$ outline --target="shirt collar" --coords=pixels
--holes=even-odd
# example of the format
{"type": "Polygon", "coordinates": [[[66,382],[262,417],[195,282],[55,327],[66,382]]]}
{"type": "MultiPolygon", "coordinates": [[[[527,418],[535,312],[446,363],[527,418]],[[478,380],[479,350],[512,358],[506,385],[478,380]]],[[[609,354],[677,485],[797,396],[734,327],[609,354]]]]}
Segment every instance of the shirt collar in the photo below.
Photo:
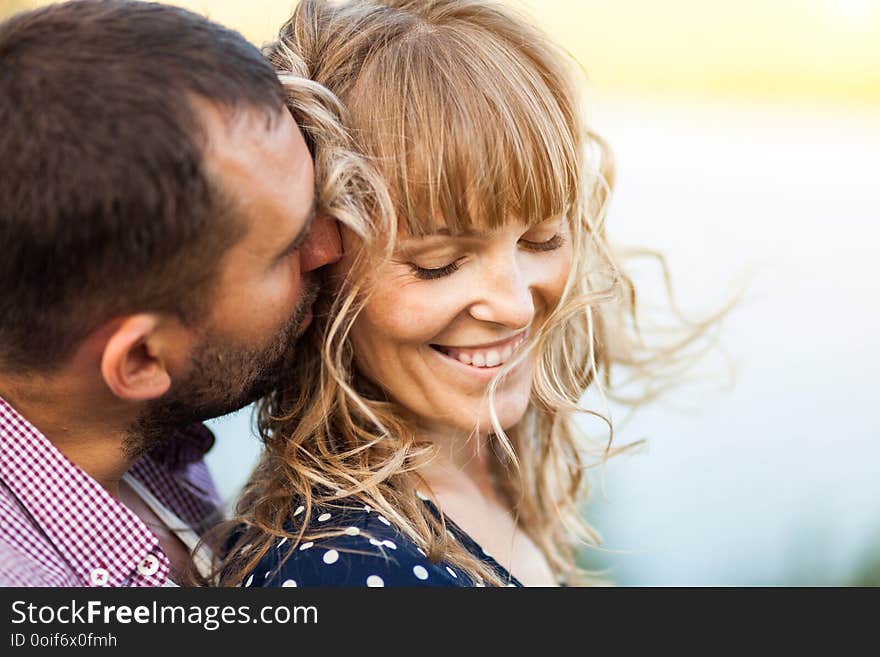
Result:
{"type": "Polygon", "coordinates": [[[215,439],[213,433],[204,425],[199,422],[177,431],[171,439],[154,447],[149,453],[150,457],[159,463],[166,466],[170,471],[178,471],[193,463],[203,459],[205,455],[213,446],[215,439]]]}
{"type": "Polygon", "coordinates": [[[128,586],[133,575],[139,578],[139,583],[148,586],[162,585],[167,578],[169,567],[167,559],[158,547],[159,540],[134,513],[115,499],[96,481],[68,459],[41,433],[0,397],[0,477],[71,567],[85,582],[119,586],[128,586]],[[140,573],[138,568],[151,553],[159,554],[159,566],[140,573]],[[101,573],[96,582],[95,573],[101,573]]]}

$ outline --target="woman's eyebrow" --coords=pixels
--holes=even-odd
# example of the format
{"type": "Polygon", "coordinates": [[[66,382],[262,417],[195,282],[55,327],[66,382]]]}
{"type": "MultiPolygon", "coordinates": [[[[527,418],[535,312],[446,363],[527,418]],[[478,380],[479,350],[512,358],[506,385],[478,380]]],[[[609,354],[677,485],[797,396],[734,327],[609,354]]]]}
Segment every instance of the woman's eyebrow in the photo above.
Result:
{"type": "MultiPolygon", "coordinates": [[[[469,228],[453,232],[444,226],[443,228],[438,228],[420,235],[408,236],[401,239],[401,244],[409,247],[413,247],[417,244],[419,240],[427,240],[434,237],[449,237],[455,239],[487,239],[491,237],[491,233],[473,228],[469,228]]],[[[556,221],[560,221],[563,217],[555,216],[533,225],[531,227],[536,227],[556,221]]]]}
{"type": "Polygon", "coordinates": [[[397,245],[397,249],[402,253],[412,255],[420,252],[432,250],[444,247],[450,245],[450,241],[462,239],[467,240],[483,240],[487,239],[488,234],[478,231],[471,230],[452,232],[445,228],[432,232],[416,236],[411,236],[400,239],[397,245]]]}
{"type": "Polygon", "coordinates": [[[478,237],[482,238],[488,236],[485,232],[472,229],[466,229],[461,231],[457,231],[454,235],[448,228],[441,228],[424,236],[428,237],[436,235],[455,237],[478,237]]]}
{"type": "MultiPolygon", "coordinates": [[[[486,238],[490,236],[489,232],[479,230],[472,228],[457,231],[454,233],[445,227],[439,228],[423,235],[422,237],[445,236],[456,238],[486,238]]],[[[556,221],[560,221],[562,217],[558,215],[549,217],[539,222],[528,224],[532,227],[536,227],[556,221]]]]}

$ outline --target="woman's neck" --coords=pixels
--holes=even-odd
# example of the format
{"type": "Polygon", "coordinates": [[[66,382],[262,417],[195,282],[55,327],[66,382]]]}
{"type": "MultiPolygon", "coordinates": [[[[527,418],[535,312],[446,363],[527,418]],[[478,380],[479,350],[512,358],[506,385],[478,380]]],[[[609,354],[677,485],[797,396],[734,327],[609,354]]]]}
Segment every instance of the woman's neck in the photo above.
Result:
{"type": "Polygon", "coordinates": [[[423,439],[430,441],[437,447],[436,457],[428,464],[419,470],[420,474],[438,497],[451,494],[457,496],[470,496],[477,495],[486,500],[497,500],[491,465],[492,448],[486,435],[468,434],[450,429],[435,429],[423,433],[423,439]]]}

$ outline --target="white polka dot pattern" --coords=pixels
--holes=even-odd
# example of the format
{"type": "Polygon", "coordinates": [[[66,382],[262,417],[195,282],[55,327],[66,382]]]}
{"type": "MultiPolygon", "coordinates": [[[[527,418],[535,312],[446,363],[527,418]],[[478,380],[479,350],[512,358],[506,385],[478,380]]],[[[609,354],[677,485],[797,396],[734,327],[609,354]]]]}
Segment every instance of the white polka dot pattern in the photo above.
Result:
{"type": "MultiPolygon", "coordinates": [[[[382,514],[366,512],[362,504],[351,508],[334,507],[329,511],[319,508],[314,511],[314,519],[326,518],[317,530],[318,536],[299,545],[297,550],[288,558],[287,550],[270,550],[258,566],[258,572],[271,571],[271,576],[261,586],[334,587],[460,587],[485,586],[483,581],[475,581],[467,573],[444,562],[434,563],[428,560],[425,550],[393,525],[382,514]]],[[[447,518],[449,530],[457,543],[479,558],[483,558],[480,547],[447,518]]],[[[485,563],[498,570],[503,580],[508,581],[507,573],[493,561],[485,563]]]]}

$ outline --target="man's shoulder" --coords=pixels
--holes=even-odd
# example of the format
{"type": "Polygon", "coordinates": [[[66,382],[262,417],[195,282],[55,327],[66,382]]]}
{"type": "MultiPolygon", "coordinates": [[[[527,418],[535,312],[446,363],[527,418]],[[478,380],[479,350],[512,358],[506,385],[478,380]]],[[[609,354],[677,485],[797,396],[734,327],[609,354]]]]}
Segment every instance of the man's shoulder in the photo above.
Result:
{"type": "Polygon", "coordinates": [[[71,573],[62,559],[20,506],[17,501],[10,497],[4,487],[0,487],[0,516],[4,520],[0,526],[0,587],[14,587],[33,586],[37,587],[60,586],[80,586],[75,575],[71,573]]]}
{"type": "Polygon", "coordinates": [[[0,535],[0,587],[35,587],[68,586],[72,584],[64,582],[67,578],[64,573],[47,570],[44,564],[39,563],[30,555],[26,554],[7,542],[4,537],[0,535]]]}

